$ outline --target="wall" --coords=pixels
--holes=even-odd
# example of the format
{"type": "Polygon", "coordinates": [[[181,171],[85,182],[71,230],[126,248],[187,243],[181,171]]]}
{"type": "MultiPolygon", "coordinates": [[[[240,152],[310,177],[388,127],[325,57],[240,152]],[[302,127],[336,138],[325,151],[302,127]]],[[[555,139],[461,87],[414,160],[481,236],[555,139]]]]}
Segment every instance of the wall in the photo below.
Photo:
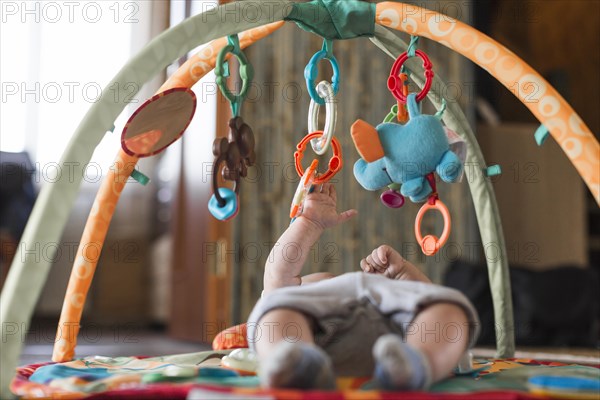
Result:
{"type": "MultiPolygon", "coordinates": [[[[502,220],[510,266],[519,266],[535,270],[543,270],[565,265],[583,267],[588,266],[588,236],[586,232],[587,224],[585,212],[585,200],[586,188],[578,174],[561,149],[553,140],[549,139],[539,148],[531,136],[538,126],[531,124],[505,124],[495,127],[478,126],[478,139],[487,161],[501,165],[504,173],[492,178],[502,220]]],[[[490,257],[496,256],[491,248],[489,252],[490,257]]]]}

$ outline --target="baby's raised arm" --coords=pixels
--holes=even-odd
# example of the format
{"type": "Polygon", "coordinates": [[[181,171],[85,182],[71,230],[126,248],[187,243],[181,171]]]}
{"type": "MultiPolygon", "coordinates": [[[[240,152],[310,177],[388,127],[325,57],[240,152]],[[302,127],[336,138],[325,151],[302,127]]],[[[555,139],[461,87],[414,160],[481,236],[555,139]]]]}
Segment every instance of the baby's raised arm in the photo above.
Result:
{"type": "Polygon", "coordinates": [[[324,184],[308,195],[305,200],[302,215],[292,223],[273,246],[265,266],[264,283],[264,289],[265,293],[280,287],[291,286],[297,286],[302,283],[301,272],[312,247],[320,237],[324,230],[346,221],[357,214],[357,210],[348,210],[338,214],[336,208],[337,196],[333,184],[324,184]]]}

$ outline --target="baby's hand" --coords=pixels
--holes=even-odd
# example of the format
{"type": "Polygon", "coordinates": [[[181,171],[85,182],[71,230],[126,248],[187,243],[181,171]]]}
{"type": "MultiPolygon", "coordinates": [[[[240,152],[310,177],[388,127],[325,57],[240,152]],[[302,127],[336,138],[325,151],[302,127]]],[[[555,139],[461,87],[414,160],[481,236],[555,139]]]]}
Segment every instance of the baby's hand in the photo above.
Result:
{"type": "Polygon", "coordinates": [[[335,188],[332,184],[326,183],[324,184],[315,186],[315,190],[307,195],[304,204],[301,216],[307,220],[312,222],[322,229],[333,227],[348,220],[357,214],[357,211],[353,209],[345,211],[338,215],[336,208],[337,198],[335,188]]]}
{"type": "Polygon", "coordinates": [[[381,274],[391,279],[406,280],[411,280],[427,282],[431,282],[421,271],[412,264],[403,258],[398,252],[388,245],[382,245],[372,251],[372,253],[360,261],[360,265],[363,271],[368,273],[381,274]]]}
{"type": "Polygon", "coordinates": [[[396,251],[388,245],[382,245],[372,251],[372,253],[365,258],[361,260],[360,265],[364,272],[380,274],[396,280],[396,276],[400,274],[405,261],[403,257],[396,251]]]}

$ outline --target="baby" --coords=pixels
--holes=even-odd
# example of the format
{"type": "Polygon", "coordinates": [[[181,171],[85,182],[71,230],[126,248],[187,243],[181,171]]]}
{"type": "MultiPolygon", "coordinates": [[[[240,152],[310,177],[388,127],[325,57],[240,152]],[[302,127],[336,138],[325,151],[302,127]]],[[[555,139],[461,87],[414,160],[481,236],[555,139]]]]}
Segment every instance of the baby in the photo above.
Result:
{"type": "Polygon", "coordinates": [[[460,292],[434,284],[418,269],[388,245],[381,245],[359,263],[362,271],[334,277],[326,272],[300,277],[301,271],[310,251],[325,229],[341,224],[357,214],[356,209],[337,214],[335,187],[328,183],[307,196],[302,215],[293,222],[273,248],[265,267],[263,296],[252,311],[247,324],[249,345],[257,354],[260,361],[260,377],[263,387],[310,389],[335,389],[335,376],[373,376],[381,390],[419,390],[449,375],[467,349],[473,345],[478,333],[478,318],[472,305],[460,292]]]}

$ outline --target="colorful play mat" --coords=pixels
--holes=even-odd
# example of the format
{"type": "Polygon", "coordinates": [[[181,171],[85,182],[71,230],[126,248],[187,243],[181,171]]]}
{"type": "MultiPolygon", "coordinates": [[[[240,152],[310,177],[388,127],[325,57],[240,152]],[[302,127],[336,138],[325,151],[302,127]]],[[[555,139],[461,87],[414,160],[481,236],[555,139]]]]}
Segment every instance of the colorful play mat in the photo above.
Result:
{"type": "Polygon", "coordinates": [[[149,398],[190,399],[350,399],[450,399],[536,399],[545,398],[600,399],[600,366],[589,366],[524,359],[475,359],[472,373],[454,376],[437,383],[426,392],[378,392],[368,378],[338,378],[338,392],[328,392],[281,390],[260,390],[257,376],[244,376],[233,370],[221,367],[221,358],[234,350],[224,350],[147,358],[141,357],[111,357],[93,356],[62,363],[46,363],[20,367],[11,387],[12,391],[23,398],[85,399],[145,399],[149,398]]]}

